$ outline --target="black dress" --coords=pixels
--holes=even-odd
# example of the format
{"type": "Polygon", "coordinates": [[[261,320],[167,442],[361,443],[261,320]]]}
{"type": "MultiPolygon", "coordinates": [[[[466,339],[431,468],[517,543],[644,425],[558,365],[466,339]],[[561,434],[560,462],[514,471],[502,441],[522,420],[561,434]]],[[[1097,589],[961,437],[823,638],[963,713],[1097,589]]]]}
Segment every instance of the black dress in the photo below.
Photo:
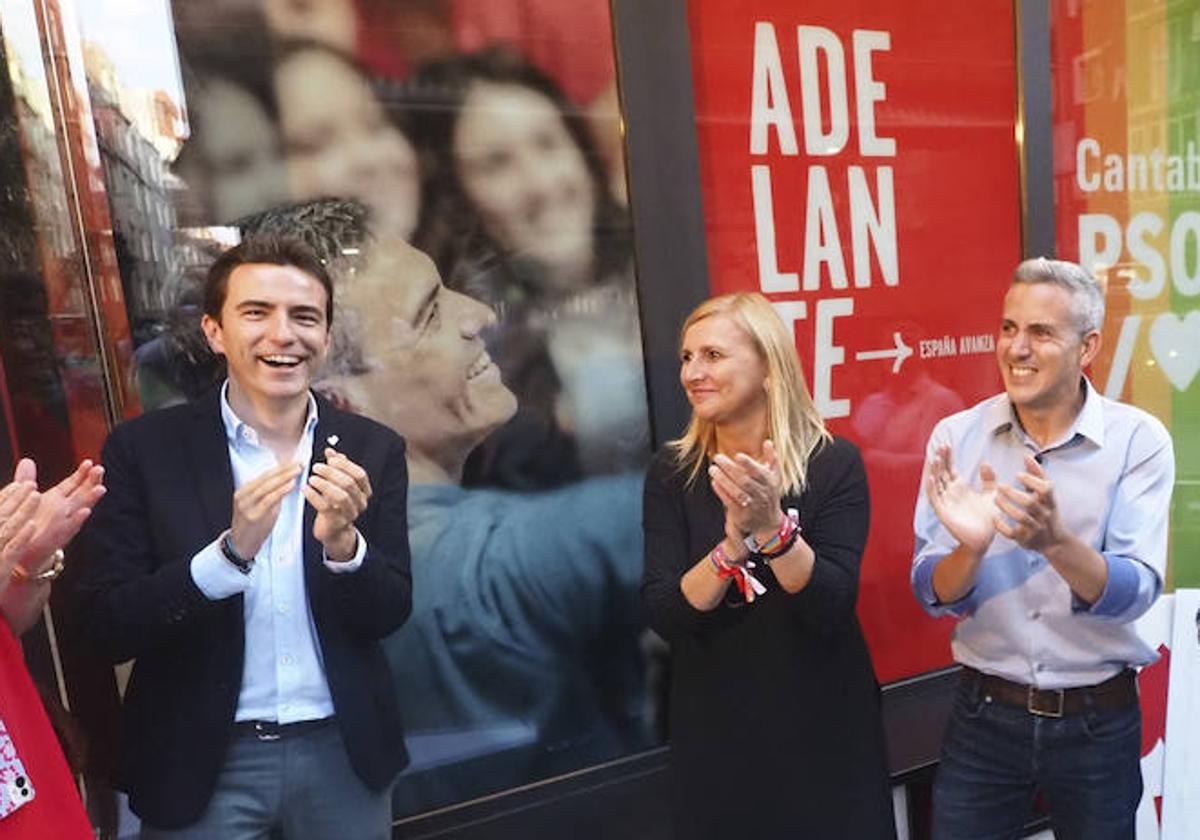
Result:
{"type": "Polygon", "coordinates": [[[869,504],[865,472],[858,450],[848,441],[837,439],[820,447],[810,461],[807,490],[798,498],[785,498],[784,506],[798,508],[803,536],[817,554],[811,580],[798,594],[785,593],[768,567],[754,570],[768,591],[750,605],[730,605],[737,592],[711,612],[700,612],[687,603],[680,589],[680,577],[723,537],[724,510],[703,472],[690,488],[666,450],[660,451],[649,468],[644,497],[645,561],[642,595],[651,626],[670,643],[672,677],[669,726],[675,793],[674,809],[678,838],[841,838],[863,840],[895,837],[881,718],[879,688],[855,613],[860,561],[868,530],[869,504]]]}

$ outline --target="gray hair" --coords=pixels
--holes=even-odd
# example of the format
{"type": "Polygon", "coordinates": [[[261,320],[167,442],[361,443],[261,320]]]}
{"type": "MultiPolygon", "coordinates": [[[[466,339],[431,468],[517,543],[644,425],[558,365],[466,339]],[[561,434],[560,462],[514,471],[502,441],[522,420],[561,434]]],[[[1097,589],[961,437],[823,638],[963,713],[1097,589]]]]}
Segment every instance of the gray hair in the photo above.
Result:
{"type": "Polygon", "coordinates": [[[1013,273],[1012,285],[1050,283],[1065,289],[1071,294],[1073,314],[1077,329],[1083,334],[1101,329],[1104,321],[1105,307],[1103,288],[1091,273],[1076,263],[1039,257],[1021,262],[1013,273]]]}
{"type": "Polygon", "coordinates": [[[358,200],[351,198],[329,197],[306,201],[281,204],[242,218],[233,223],[240,231],[243,238],[265,234],[281,235],[300,240],[309,246],[330,272],[336,270],[340,263],[350,260],[368,247],[373,240],[369,209],[358,200]]]}
{"type": "MultiPolygon", "coordinates": [[[[335,287],[343,286],[362,264],[374,241],[369,210],[362,202],[352,198],[331,197],[279,205],[241,219],[234,223],[240,230],[243,237],[265,234],[284,234],[307,244],[326,267],[335,287]]],[[[336,374],[354,375],[365,372],[366,366],[358,320],[354,312],[346,312],[339,307],[331,331],[331,346],[323,375],[336,374]]]]}

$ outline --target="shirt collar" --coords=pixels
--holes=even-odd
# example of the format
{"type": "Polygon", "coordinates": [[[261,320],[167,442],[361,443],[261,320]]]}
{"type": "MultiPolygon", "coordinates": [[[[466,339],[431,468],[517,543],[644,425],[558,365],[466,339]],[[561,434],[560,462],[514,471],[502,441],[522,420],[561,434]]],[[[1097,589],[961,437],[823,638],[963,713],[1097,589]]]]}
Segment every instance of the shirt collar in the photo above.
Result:
{"type": "MultiPolygon", "coordinates": [[[[255,445],[259,445],[258,434],[254,428],[239,418],[232,408],[228,400],[229,379],[225,379],[220,390],[220,404],[222,421],[225,429],[227,440],[230,444],[236,444],[241,439],[255,445]]],[[[315,427],[318,421],[318,409],[316,401],[311,391],[308,391],[308,407],[303,430],[303,435],[309,435],[315,427]]]]}
{"type": "Polygon", "coordinates": [[[1103,446],[1105,438],[1105,432],[1103,402],[1100,396],[1086,376],[1082,378],[1085,386],[1085,402],[1076,419],[1074,426],[1073,433],[1087,438],[1099,446],[1103,446]]]}
{"type": "MultiPolygon", "coordinates": [[[[1081,378],[1085,393],[1085,401],[1070,428],[1063,438],[1064,442],[1074,439],[1077,435],[1087,438],[1099,446],[1104,445],[1104,417],[1102,401],[1089,379],[1085,376],[1081,378]]],[[[1015,409],[1007,395],[1002,394],[987,407],[986,416],[986,427],[995,434],[1012,428],[1021,429],[1015,409]]]]}
{"type": "Polygon", "coordinates": [[[1014,407],[1006,394],[1001,394],[996,398],[991,400],[985,410],[985,427],[994,434],[996,434],[1018,425],[1014,407]]]}

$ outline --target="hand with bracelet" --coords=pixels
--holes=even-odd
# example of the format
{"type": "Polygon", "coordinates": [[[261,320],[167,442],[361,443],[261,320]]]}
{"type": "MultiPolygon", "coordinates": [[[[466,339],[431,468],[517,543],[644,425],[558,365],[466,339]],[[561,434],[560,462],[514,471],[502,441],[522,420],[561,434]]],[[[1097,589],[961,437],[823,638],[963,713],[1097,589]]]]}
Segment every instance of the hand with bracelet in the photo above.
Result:
{"type": "Polygon", "coordinates": [[[683,577],[681,587],[687,599],[695,608],[707,611],[721,603],[731,583],[737,586],[742,598],[748,603],[765,590],[746,564],[751,559],[744,541],[747,536],[762,534],[765,540],[775,533],[780,526],[781,506],[781,481],[772,443],[768,440],[763,445],[763,461],[758,461],[740,452],[733,458],[720,454],[716,455],[708,471],[711,487],[725,509],[725,537],[683,577]]]}
{"type": "Polygon", "coordinates": [[[769,546],[772,569],[781,586],[790,594],[802,590],[810,578],[815,554],[799,534],[797,525],[788,523],[782,504],[782,480],[773,442],[768,439],[763,443],[761,460],[757,460],[744,453],[738,453],[732,458],[722,454],[716,455],[709,469],[710,480],[714,491],[725,507],[728,521],[757,547],[769,546]]]}
{"type": "Polygon", "coordinates": [[[282,502],[293,489],[302,470],[302,466],[294,461],[278,465],[247,481],[235,490],[232,501],[232,518],[230,528],[221,541],[221,550],[230,561],[245,573],[249,572],[255,557],[271,533],[280,512],[282,502]]]}
{"type": "Polygon", "coordinates": [[[716,455],[709,469],[710,482],[715,493],[725,507],[727,519],[742,536],[753,536],[759,545],[769,539],[780,527],[782,486],[774,445],[769,439],[762,446],[762,461],[757,460],[744,453],[738,453],[732,458],[723,454],[716,455]]]}
{"type": "Polygon", "coordinates": [[[44,493],[38,493],[36,464],[26,457],[18,463],[12,482],[0,491],[0,610],[17,636],[35,622],[48,596],[50,583],[63,571],[63,548],[77,533],[103,494],[103,468],[87,460],[82,461],[74,472],[44,493]]]}
{"type": "Polygon", "coordinates": [[[735,525],[726,517],[726,537],[712,549],[708,557],[711,566],[718,579],[734,583],[742,599],[747,603],[753,602],[758,595],[765,594],[766,590],[763,584],[752,574],[756,564],[751,558],[748,548],[740,537],[735,525]]]}

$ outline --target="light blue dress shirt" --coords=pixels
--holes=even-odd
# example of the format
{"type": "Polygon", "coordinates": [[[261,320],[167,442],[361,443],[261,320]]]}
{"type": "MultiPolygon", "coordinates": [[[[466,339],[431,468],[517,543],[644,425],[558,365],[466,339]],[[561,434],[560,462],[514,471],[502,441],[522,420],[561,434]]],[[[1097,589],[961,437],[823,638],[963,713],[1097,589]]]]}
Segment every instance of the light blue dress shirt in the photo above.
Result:
{"type": "MultiPolygon", "coordinates": [[[[220,600],[240,593],[244,595],[245,651],[242,681],[235,720],[272,720],[283,723],[325,718],[335,714],[306,592],[303,557],[303,525],[305,500],[299,488],[309,473],[315,428],[318,421],[316,401],[310,393],[308,412],[294,459],[303,466],[300,479],[283,501],[273,530],[256,555],[250,574],[244,574],[225,558],[219,548],[220,536],[191,559],[191,574],[201,592],[211,600],[220,600]]],[[[278,465],[274,452],[259,442],[256,431],[237,417],[227,399],[228,381],[221,390],[221,407],[235,489],[278,465]]],[[[361,566],[367,546],[360,532],[354,557],[349,562],[337,563],[325,559],[326,568],[335,573],[351,573],[361,566]]]]}
{"type": "Polygon", "coordinates": [[[1090,606],[1075,597],[1066,582],[1040,553],[1025,549],[998,533],[980,565],[974,588],[960,601],[940,604],[931,584],[935,565],[959,545],[939,522],[922,488],[914,514],[915,554],[910,576],[915,595],[929,614],[959,616],[951,644],[955,661],[1018,682],[1052,689],[1096,684],[1127,667],[1152,663],[1158,655],[1139,638],[1132,622],[1149,608],[1162,589],[1167,557],[1170,502],[1174,479],[1174,456],[1171,438],[1162,423],[1143,410],[1102,397],[1085,378],[1086,399],[1073,425],[1060,440],[1042,449],[1024,432],[1005,393],[942,420],[933,430],[927,449],[927,464],[938,445],[950,446],[956,471],[977,486],[980,463],[989,462],[1001,483],[1015,484],[1027,453],[1036,456],[1053,485],[1059,511],[1066,529],[1101,554],[1107,564],[1108,582],[1100,598],[1090,606]]]}

